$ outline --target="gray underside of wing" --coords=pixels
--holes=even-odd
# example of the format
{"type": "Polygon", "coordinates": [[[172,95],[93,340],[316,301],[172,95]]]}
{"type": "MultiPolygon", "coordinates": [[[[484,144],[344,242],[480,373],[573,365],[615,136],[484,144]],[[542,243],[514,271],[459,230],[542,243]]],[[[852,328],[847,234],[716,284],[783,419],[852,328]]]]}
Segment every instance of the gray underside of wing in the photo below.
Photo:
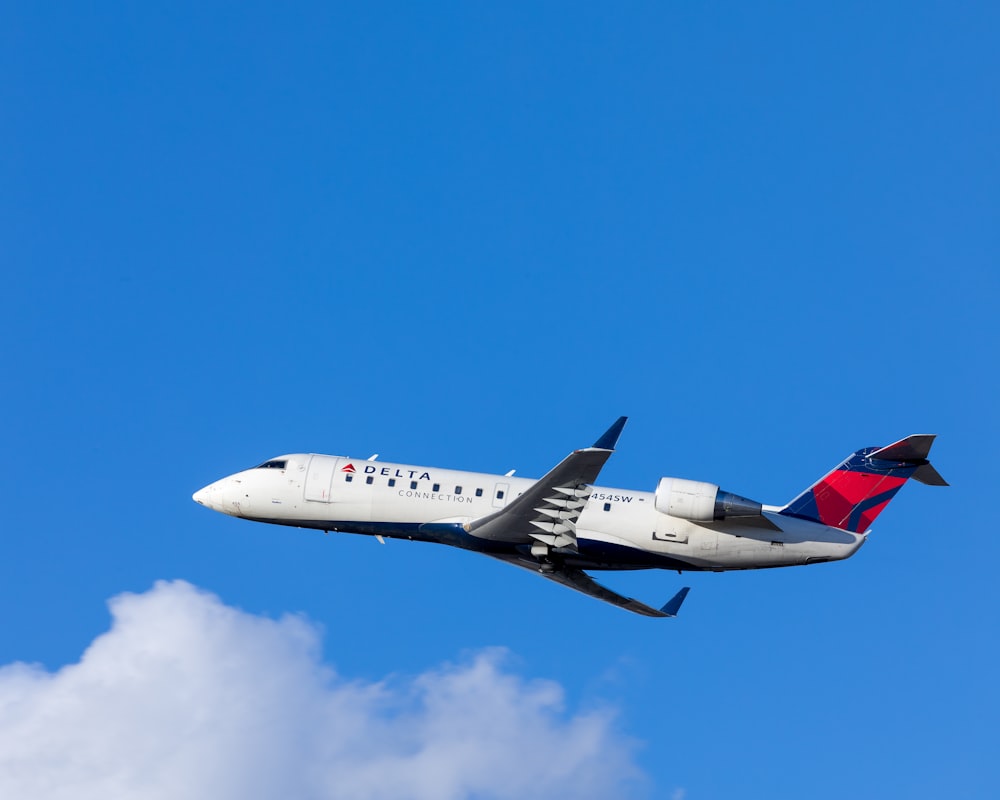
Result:
{"type": "Polygon", "coordinates": [[[652,617],[674,617],[686,593],[686,589],[660,611],[634,599],[619,594],[596,582],[586,573],[576,568],[559,567],[552,569],[540,569],[537,561],[520,557],[489,554],[493,557],[523,568],[570,588],[640,615],[652,617]]]}

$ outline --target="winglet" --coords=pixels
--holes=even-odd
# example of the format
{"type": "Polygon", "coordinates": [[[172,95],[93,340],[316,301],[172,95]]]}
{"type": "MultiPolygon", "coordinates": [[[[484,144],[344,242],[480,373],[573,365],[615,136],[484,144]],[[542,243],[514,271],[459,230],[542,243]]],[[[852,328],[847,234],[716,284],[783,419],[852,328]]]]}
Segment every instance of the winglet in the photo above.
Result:
{"type": "Polygon", "coordinates": [[[614,450],[618,439],[627,421],[627,416],[622,416],[594,443],[593,448],[597,449],[614,450]]]}
{"type": "Polygon", "coordinates": [[[676,617],[682,604],[691,588],[689,587],[684,587],[669,601],[660,609],[666,617],[676,617]]]}

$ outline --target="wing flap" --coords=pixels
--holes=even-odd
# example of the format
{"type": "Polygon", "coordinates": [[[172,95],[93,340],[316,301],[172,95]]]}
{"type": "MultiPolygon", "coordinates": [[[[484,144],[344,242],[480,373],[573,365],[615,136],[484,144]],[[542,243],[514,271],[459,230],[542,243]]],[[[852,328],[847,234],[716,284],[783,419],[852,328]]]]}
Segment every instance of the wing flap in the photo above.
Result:
{"type": "Polygon", "coordinates": [[[549,472],[501,510],[466,524],[467,533],[489,540],[520,543],[538,542],[550,546],[576,551],[576,522],[585,507],[591,491],[591,485],[610,456],[627,419],[621,416],[597,441],[594,446],[574,451],[549,472]]]}

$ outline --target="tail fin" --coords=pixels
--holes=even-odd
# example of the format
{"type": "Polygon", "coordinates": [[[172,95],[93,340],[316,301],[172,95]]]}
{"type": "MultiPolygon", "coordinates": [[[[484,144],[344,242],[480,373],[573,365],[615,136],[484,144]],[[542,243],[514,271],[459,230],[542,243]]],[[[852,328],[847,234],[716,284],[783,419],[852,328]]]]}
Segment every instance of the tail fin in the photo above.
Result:
{"type": "Polygon", "coordinates": [[[928,485],[948,485],[927,459],[935,435],[913,435],[883,448],[866,448],[858,451],[779,511],[783,515],[802,518],[856,533],[866,531],[909,477],[928,485]]]}

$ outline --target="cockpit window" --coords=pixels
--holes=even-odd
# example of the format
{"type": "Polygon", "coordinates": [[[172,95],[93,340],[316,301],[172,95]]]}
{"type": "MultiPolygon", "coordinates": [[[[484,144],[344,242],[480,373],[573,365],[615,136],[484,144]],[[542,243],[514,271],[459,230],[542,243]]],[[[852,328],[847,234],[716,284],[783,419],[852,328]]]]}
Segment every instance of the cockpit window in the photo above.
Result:
{"type": "Polygon", "coordinates": [[[269,460],[259,465],[256,469],[285,469],[287,464],[287,460],[269,460]]]}

